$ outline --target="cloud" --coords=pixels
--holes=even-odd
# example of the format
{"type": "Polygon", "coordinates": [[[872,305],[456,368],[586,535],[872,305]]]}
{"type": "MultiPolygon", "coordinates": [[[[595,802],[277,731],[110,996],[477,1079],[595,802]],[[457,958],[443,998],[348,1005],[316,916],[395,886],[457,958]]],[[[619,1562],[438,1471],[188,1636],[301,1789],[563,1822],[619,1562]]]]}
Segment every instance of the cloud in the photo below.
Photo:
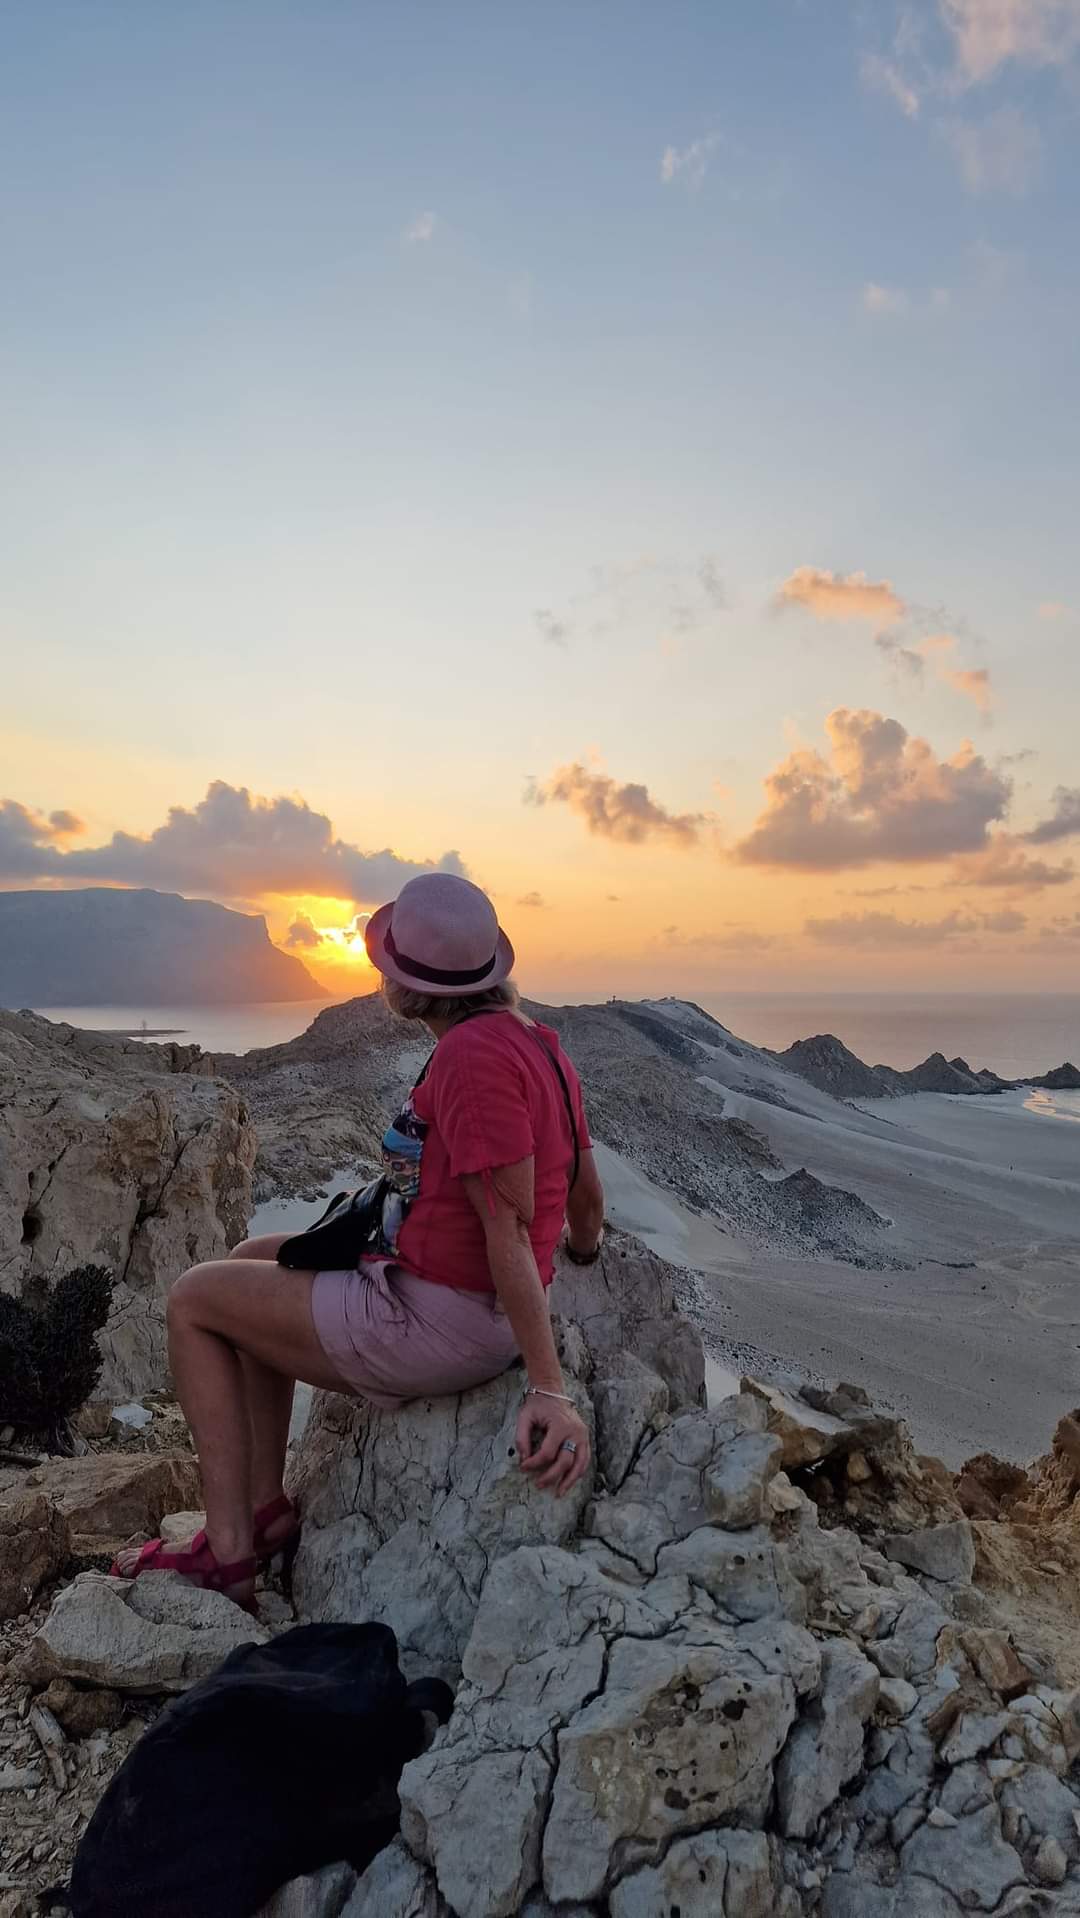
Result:
{"type": "Polygon", "coordinates": [[[74,813],[64,809],[55,810],[47,815],[11,799],[0,801],[0,879],[35,878],[52,859],[64,859],[61,842],[84,831],[83,823],[74,813]]]}
{"type": "Polygon", "coordinates": [[[727,608],[727,594],[715,560],[705,555],[698,564],[696,577],[703,593],[710,605],[719,610],[727,608]]]}
{"type": "Polygon", "coordinates": [[[1041,601],[1038,607],[1038,615],[1040,619],[1047,621],[1058,621],[1071,617],[1071,608],[1065,602],[1054,600],[1041,601]]]}
{"type": "Polygon", "coordinates": [[[420,213],[414,219],[403,231],[402,238],[406,245],[413,246],[429,243],[433,239],[437,224],[437,215],[432,211],[428,210],[420,213]]]}
{"type": "Polygon", "coordinates": [[[546,907],[547,903],[540,893],[534,890],[518,897],[514,904],[521,908],[530,908],[541,909],[546,907]]]}
{"type": "Polygon", "coordinates": [[[720,131],[711,131],[681,150],[669,145],[663,152],[660,163],[660,178],[665,185],[679,183],[692,192],[700,188],[706,176],[711,159],[722,138],[720,131]]]}
{"type": "Polygon", "coordinates": [[[953,37],[960,76],[970,85],[988,80],[1008,60],[1035,67],[1066,64],[1080,44],[1080,7],[1075,0],[939,0],[942,19],[953,37]]]}
{"type": "Polygon", "coordinates": [[[943,633],[932,634],[913,644],[891,633],[879,633],[875,638],[875,644],[892,666],[912,678],[923,682],[927,663],[934,663],[938,680],[972,702],[983,718],[989,718],[994,707],[994,694],[990,670],[986,668],[966,668],[949,665],[949,657],[955,652],[958,642],[954,635],[943,633]]]}
{"type": "Polygon", "coordinates": [[[864,54],[860,64],[860,71],[864,85],[870,89],[889,95],[907,118],[914,118],[918,116],[920,104],[919,96],[904,75],[897,63],[877,54],[864,54]]]}
{"type": "Polygon", "coordinates": [[[606,773],[592,771],[578,762],[558,769],[545,783],[530,782],[525,795],[527,802],[540,806],[550,803],[565,803],[585,821],[588,833],[620,843],[637,845],[654,839],[684,849],[697,845],[706,816],[699,814],[673,814],[653,799],[643,784],[632,782],[619,784],[606,773]]]}
{"type": "Polygon", "coordinates": [[[976,669],[957,669],[942,667],[940,677],[965,698],[969,698],[984,717],[989,715],[993,706],[993,695],[989,670],[984,668],[976,669]]]}
{"type": "Polygon", "coordinates": [[[876,282],[871,281],[864,284],[860,298],[863,310],[872,314],[899,314],[907,311],[910,305],[910,297],[906,290],[900,288],[888,287],[876,282]]]}
{"type": "Polygon", "coordinates": [[[8,801],[0,809],[0,883],[17,878],[60,878],[69,882],[101,882],[150,887],[215,898],[248,900],[266,894],[308,894],[374,903],[394,897],[408,879],[428,870],[464,872],[458,853],[449,850],[437,861],[409,861],[389,849],[367,852],[336,837],[330,819],[297,797],[263,798],[217,780],[194,808],[173,807],[166,822],[144,837],[117,831],[105,846],[67,851],[54,844],[59,832],[18,804],[8,801]]]}
{"type": "Polygon", "coordinates": [[[1080,788],[1069,788],[1058,785],[1052,796],[1053,811],[1033,828],[1022,836],[1029,844],[1045,844],[1080,834],[1080,788]]]}
{"type": "Polygon", "coordinates": [[[1043,147],[1039,131],[1018,108],[1003,105],[981,121],[954,120],[947,123],[944,130],[956,158],[964,186],[973,194],[1001,192],[1016,198],[1023,197],[1033,185],[1041,168],[1043,147]]]}
{"type": "Polygon", "coordinates": [[[874,711],[838,709],[828,716],[829,758],[807,748],[794,751],[765,779],[767,805],[749,835],[733,849],[740,863],[822,871],[861,866],[880,861],[931,862],[985,846],[990,824],[1004,816],[1011,796],[1011,781],[992,769],[968,741],[948,760],[940,760],[926,741],[911,736],[899,722],[874,711]]]}
{"type": "Polygon", "coordinates": [[[1051,865],[1026,853],[1015,835],[1003,831],[991,835],[983,850],[959,858],[950,882],[959,886],[993,887],[1002,889],[1036,891],[1049,886],[1069,883],[1076,875],[1071,864],[1051,865]]]}
{"type": "Polygon", "coordinates": [[[717,558],[708,551],[696,559],[678,559],[645,553],[622,563],[593,565],[588,588],[572,596],[566,612],[543,607],[533,612],[532,619],[544,643],[562,646],[583,633],[598,638],[617,633],[624,646],[638,635],[670,651],[671,636],[685,634],[714,625],[716,614],[727,609],[727,594],[717,558]]]}
{"type": "Polygon", "coordinates": [[[892,624],[905,613],[905,605],[888,581],[871,582],[863,572],[844,576],[812,566],[802,566],[795,569],[779,588],[774,603],[779,610],[796,605],[810,610],[819,620],[871,620],[883,625],[892,624]]]}
{"type": "Polygon", "coordinates": [[[672,925],[663,929],[662,938],[666,946],[685,951],[716,952],[760,952],[773,948],[780,942],[778,935],[763,932],[756,928],[733,924],[721,930],[690,935],[683,933],[678,926],[672,925]]]}
{"type": "Polygon", "coordinates": [[[845,914],[832,918],[808,918],[803,926],[805,935],[818,943],[837,947],[910,949],[938,946],[984,932],[1015,934],[1025,929],[1027,922],[1024,914],[1009,908],[989,914],[975,914],[953,911],[934,921],[901,920],[896,914],[878,911],[845,914]]]}
{"type": "Polygon", "coordinates": [[[323,936],[306,913],[299,912],[288,928],[285,944],[287,948],[313,948],[323,943],[323,936]]]}
{"type": "Polygon", "coordinates": [[[534,612],[533,619],[542,640],[547,644],[565,648],[572,629],[568,621],[557,618],[550,609],[542,608],[534,612]]]}

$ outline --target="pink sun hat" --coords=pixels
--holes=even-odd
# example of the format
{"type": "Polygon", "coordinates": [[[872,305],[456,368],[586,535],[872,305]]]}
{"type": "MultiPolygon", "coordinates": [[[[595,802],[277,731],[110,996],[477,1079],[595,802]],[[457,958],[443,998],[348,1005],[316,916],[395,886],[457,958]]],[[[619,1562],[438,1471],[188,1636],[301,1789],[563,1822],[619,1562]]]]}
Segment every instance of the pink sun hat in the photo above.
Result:
{"type": "Polygon", "coordinates": [[[479,992],[508,978],[514,964],[514,951],[485,892],[469,881],[449,873],[424,873],[408,882],[394,901],[379,908],[367,922],[364,935],[367,953],[375,969],[400,985],[439,998],[479,992]]]}

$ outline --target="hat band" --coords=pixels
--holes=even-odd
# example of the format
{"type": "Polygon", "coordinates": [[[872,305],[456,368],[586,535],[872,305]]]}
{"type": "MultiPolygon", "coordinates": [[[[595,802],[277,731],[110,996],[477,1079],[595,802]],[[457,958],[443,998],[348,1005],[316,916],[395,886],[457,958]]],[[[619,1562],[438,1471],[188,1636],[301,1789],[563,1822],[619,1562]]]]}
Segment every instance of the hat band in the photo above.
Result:
{"type": "Polygon", "coordinates": [[[492,954],[491,959],[479,968],[464,970],[450,970],[430,967],[400,951],[394,942],[392,930],[388,927],[384,939],[385,950],[401,970],[424,982],[448,986],[465,986],[479,983],[486,979],[495,967],[498,952],[492,954]]]}

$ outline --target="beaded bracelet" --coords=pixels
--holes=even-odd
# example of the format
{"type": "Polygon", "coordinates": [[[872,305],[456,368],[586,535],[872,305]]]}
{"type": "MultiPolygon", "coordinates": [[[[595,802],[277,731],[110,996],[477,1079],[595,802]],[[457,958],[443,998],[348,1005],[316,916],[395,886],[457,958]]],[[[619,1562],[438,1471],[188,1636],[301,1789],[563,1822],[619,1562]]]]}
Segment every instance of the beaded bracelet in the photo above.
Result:
{"type": "Polygon", "coordinates": [[[543,1396],[575,1407],[575,1400],[567,1394],[553,1392],[530,1384],[526,1389],[525,1396],[543,1396]]]}

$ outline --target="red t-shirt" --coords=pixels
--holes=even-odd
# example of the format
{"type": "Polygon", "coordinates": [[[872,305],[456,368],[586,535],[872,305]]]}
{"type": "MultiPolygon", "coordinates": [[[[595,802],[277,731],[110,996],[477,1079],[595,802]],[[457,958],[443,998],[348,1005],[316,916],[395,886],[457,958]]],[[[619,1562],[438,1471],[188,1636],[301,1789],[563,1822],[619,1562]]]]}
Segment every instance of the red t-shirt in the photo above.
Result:
{"type": "Polygon", "coordinates": [[[534,1157],[535,1201],[530,1238],[542,1282],[551,1283],[554,1250],[561,1232],[573,1162],[573,1146],[566,1104],[551,1055],[557,1056],[570,1091],[581,1151],[591,1146],[578,1077],[553,1030],[545,1026],[526,1027],[513,1013],[478,1015],[452,1028],[438,1043],[427,1076],[413,1094],[413,1110],[428,1126],[421,1157],[419,1191],[401,1228],[398,1251],[402,1265],[426,1280],[474,1291],[492,1291],[483,1224],[462,1183],[463,1175],[487,1172],[534,1157]]]}

